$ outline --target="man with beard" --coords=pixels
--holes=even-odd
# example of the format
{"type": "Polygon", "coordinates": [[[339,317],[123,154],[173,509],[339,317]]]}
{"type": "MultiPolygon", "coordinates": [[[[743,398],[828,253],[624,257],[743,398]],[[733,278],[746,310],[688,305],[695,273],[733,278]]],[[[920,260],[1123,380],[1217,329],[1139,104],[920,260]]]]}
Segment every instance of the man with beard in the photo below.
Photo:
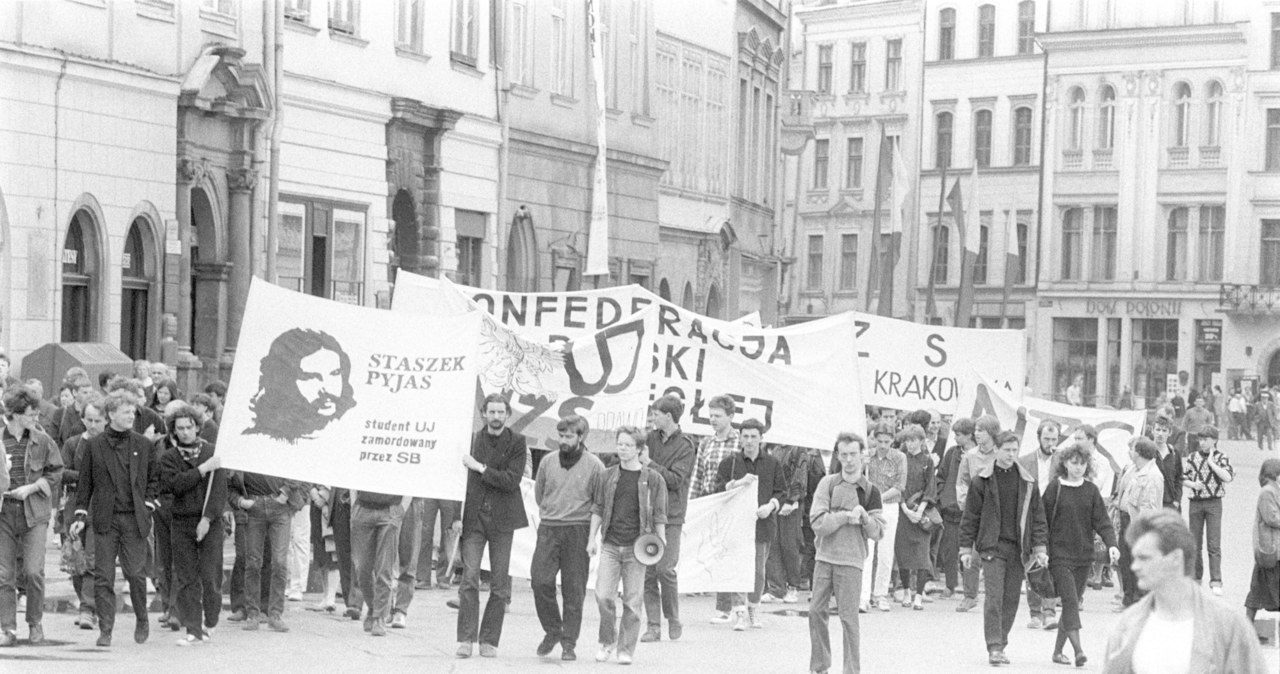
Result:
{"type": "Polygon", "coordinates": [[[662,559],[646,571],[644,600],[648,626],[641,642],[655,642],[661,639],[661,620],[664,614],[668,621],[669,637],[674,641],[682,636],[682,625],[679,619],[678,582],[676,568],[679,560],[681,536],[689,495],[689,479],[694,469],[695,455],[693,443],[680,429],[679,422],[685,405],[678,395],[668,393],[657,400],[650,406],[649,417],[653,429],[645,440],[648,451],[641,455],[642,464],[657,471],[665,482],[668,490],[666,544],[662,559]]]}
{"type": "MultiPolygon", "coordinates": [[[[69,523],[73,521],[79,483],[79,467],[82,463],[84,452],[89,440],[103,432],[107,424],[102,397],[93,392],[86,402],[82,416],[85,431],[67,440],[62,447],[64,467],[62,483],[66,492],[66,499],[63,509],[63,521],[69,523]]],[[[74,624],[85,630],[97,629],[94,593],[93,558],[94,538],[92,526],[86,526],[80,544],[80,561],[74,562],[71,577],[73,588],[80,601],[79,614],[74,624]]],[[[64,545],[74,546],[69,539],[64,545]]]]}
{"type": "Polygon", "coordinates": [[[291,443],[310,438],[354,407],[353,388],[350,382],[351,366],[350,358],[335,339],[326,332],[294,327],[274,340],[260,364],[261,373],[258,390],[250,404],[255,416],[255,424],[244,432],[250,435],[264,435],[291,443]]]}
{"type": "Polygon", "coordinates": [[[117,557],[130,589],[131,601],[137,621],[134,638],[137,643],[144,643],[149,635],[145,568],[147,552],[147,534],[151,528],[151,513],[156,509],[159,483],[159,471],[149,440],[132,430],[138,402],[128,391],[115,391],[106,397],[104,406],[109,422],[107,430],[89,441],[79,468],[75,523],[71,527],[71,535],[79,537],[89,519],[94,530],[95,584],[95,603],[100,633],[97,646],[110,647],[114,624],[116,603],[114,585],[117,557]]]}
{"type": "Polygon", "coordinates": [[[457,658],[471,657],[473,644],[479,640],[481,657],[496,657],[507,605],[511,595],[511,579],[508,571],[514,532],[528,525],[520,487],[527,456],[526,439],[505,426],[511,412],[509,402],[501,394],[488,394],[481,411],[486,426],[474,435],[471,452],[462,459],[468,470],[466,500],[463,509],[461,547],[463,573],[459,596],[457,627],[458,645],[457,658]],[[480,567],[486,544],[490,555],[490,595],[481,621],[479,614],[480,567]]]}
{"type": "Polygon", "coordinates": [[[576,660],[575,648],[580,629],[590,560],[589,545],[591,518],[606,471],[603,463],[586,449],[584,442],[589,430],[586,419],[572,413],[556,423],[560,439],[559,450],[554,458],[549,456],[540,463],[535,483],[535,500],[539,507],[540,521],[531,567],[531,579],[536,611],[545,634],[536,651],[539,657],[547,656],[559,642],[564,662],[576,660]],[[564,605],[562,613],[556,597],[556,574],[560,576],[564,605]]]}
{"type": "Polygon", "coordinates": [[[218,622],[221,600],[220,592],[223,542],[222,513],[225,507],[227,491],[225,473],[220,470],[221,458],[214,455],[214,446],[199,438],[198,414],[188,405],[181,403],[167,415],[168,436],[165,448],[160,455],[161,477],[161,493],[171,497],[170,547],[173,561],[175,613],[188,634],[177,643],[184,646],[204,643],[218,622]]]}

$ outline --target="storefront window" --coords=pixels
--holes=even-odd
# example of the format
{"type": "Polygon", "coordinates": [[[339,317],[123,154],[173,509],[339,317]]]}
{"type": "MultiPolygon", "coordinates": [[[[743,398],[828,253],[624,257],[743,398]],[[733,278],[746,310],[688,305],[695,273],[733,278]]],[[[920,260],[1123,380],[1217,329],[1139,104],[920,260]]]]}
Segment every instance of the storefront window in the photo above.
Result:
{"type": "Polygon", "coordinates": [[[1193,386],[1203,392],[1211,390],[1212,375],[1221,370],[1221,348],[1222,320],[1196,320],[1196,332],[1195,366],[1193,386]]]}
{"type": "Polygon", "coordinates": [[[1093,405],[1096,385],[1096,371],[1098,351],[1098,320],[1090,318],[1054,318],[1053,323],[1053,360],[1054,376],[1053,399],[1067,403],[1066,391],[1078,375],[1083,377],[1082,394],[1085,405],[1093,405]]]}
{"type": "Polygon", "coordinates": [[[1133,324],[1133,389],[1136,404],[1141,404],[1148,408],[1154,408],[1165,389],[1166,375],[1177,372],[1178,324],[1177,319],[1134,319],[1133,324]]]}
{"type": "Polygon", "coordinates": [[[1122,377],[1120,371],[1121,335],[1121,319],[1117,318],[1106,318],[1107,334],[1106,367],[1107,371],[1107,404],[1118,408],[1122,394],[1120,389],[1122,377]]]}

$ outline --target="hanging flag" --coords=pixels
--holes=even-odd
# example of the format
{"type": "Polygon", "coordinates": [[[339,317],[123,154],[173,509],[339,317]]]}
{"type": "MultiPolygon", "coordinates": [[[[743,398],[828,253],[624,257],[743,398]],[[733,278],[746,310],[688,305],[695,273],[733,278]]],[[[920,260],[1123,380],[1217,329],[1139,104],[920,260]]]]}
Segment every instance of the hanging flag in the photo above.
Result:
{"type": "MultiPolygon", "coordinates": [[[[927,320],[930,324],[937,313],[937,309],[935,301],[936,275],[936,267],[940,250],[937,250],[938,237],[934,236],[931,241],[928,276],[928,283],[925,312],[927,320]]],[[[945,164],[941,167],[936,227],[942,228],[946,202],[946,188],[947,168],[945,164]]],[[[943,256],[949,255],[949,249],[941,251],[943,256]]]]}
{"type": "Polygon", "coordinates": [[[1007,317],[1007,306],[1012,288],[1020,275],[1020,271],[1023,263],[1021,259],[1017,230],[1016,208],[1011,203],[1005,211],[1005,273],[1003,289],[1001,314],[1003,319],[1007,317]]]}
{"type": "Polygon", "coordinates": [[[880,222],[882,206],[885,192],[891,185],[893,166],[892,148],[883,126],[881,124],[875,188],[871,240],[871,261],[867,287],[867,300],[866,307],[867,311],[871,311],[872,288],[877,286],[877,281],[879,272],[880,247],[879,243],[881,226],[880,222]]]}
{"type": "Polygon", "coordinates": [[[601,40],[601,29],[603,0],[587,0],[591,65],[596,103],[596,140],[597,150],[593,174],[593,186],[591,194],[591,212],[588,238],[585,276],[609,275],[609,256],[608,197],[606,143],[607,126],[603,44],[601,40]]]}
{"type": "Polygon", "coordinates": [[[891,153],[892,189],[890,220],[890,237],[889,250],[886,256],[887,263],[880,272],[880,296],[878,308],[878,315],[889,317],[893,315],[894,276],[897,262],[900,256],[903,229],[904,213],[910,188],[910,175],[906,167],[899,143],[892,143],[891,153]]]}
{"type": "MultiPolygon", "coordinates": [[[[974,268],[979,254],[981,222],[978,192],[978,174],[976,161],[972,171],[967,208],[960,227],[963,243],[960,283],[954,323],[955,327],[968,327],[974,298],[974,268]]],[[[953,204],[953,208],[959,213],[959,204],[953,204]]]]}

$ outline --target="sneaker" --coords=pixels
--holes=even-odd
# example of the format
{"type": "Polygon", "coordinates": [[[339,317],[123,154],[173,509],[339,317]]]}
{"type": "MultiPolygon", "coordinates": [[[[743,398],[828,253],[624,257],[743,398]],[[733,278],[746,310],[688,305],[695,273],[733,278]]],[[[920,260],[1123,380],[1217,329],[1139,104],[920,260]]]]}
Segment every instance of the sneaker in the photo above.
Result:
{"type": "Polygon", "coordinates": [[[558,638],[548,634],[542,640],[536,650],[536,654],[540,657],[544,657],[550,654],[554,648],[559,642],[558,638]]]}
{"type": "Polygon", "coordinates": [[[763,592],[760,597],[759,602],[763,604],[780,603],[781,600],[770,592],[763,592]]]}
{"type": "Polygon", "coordinates": [[[496,658],[498,653],[497,647],[490,644],[481,643],[479,647],[480,656],[486,658],[496,658]]]}
{"type": "Polygon", "coordinates": [[[96,641],[96,646],[105,648],[111,646],[111,642],[112,638],[110,633],[102,631],[100,631],[100,635],[96,641]]]}
{"type": "Polygon", "coordinates": [[[601,645],[595,656],[596,662],[607,662],[614,652],[614,645],[601,645]]]}
{"type": "Polygon", "coordinates": [[[470,658],[473,652],[473,645],[469,642],[460,642],[455,653],[456,657],[461,659],[470,658]]]}
{"type": "Polygon", "coordinates": [[[187,647],[204,645],[205,640],[189,634],[177,640],[176,645],[183,647],[187,647]]]}
{"type": "Polygon", "coordinates": [[[295,590],[286,593],[286,600],[291,601],[298,602],[303,601],[304,597],[302,593],[295,590]]]}
{"type": "Polygon", "coordinates": [[[904,608],[911,608],[913,600],[910,594],[904,594],[900,605],[904,608]]]}
{"type": "Polygon", "coordinates": [[[258,631],[260,628],[260,623],[256,617],[249,617],[244,622],[241,629],[245,631],[258,631]]]}
{"type": "Polygon", "coordinates": [[[751,629],[763,629],[765,626],[760,614],[761,612],[758,605],[749,605],[747,608],[747,613],[751,629]]]}
{"type": "Polygon", "coordinates": [[[285,633],[290,631],[290,629],[281,617],[270,617],[267,623],[269,629],[276,632],[285,633]]]}
{"type": "Polygon", "coordinates": [[[728,624],[731,620],[729,612],[717,611],[714,617],[710,620],[710,624],[728,624]]]}
{"type": "Polygon", "coordinates": [[[1223,596],[1223,587],[1221,582],[1210,582],[1210,589],[1213,594],[1220,597],[1223,596]]]}
{"type": "Polygon", "coordinates": [[[92,630],[97,628],[97,616],[91,612],[82,612],[80,613],[76,624],[83,630],[92,630]]]}
{"type": "Polygon", "coordinates": [[[978,602],[976,598],[965,597],[956,608],[955,611],[961,613],[970,611],[978,606],[978,602]]]}
{"type": "Polygon", "coordinates": [[[365,617],[363,621],[362,626],[364,632],[370,632],[372,629],[374,618],[371,614],[370,616],[365,617]]]}
{"type": "Polygon", "coordinates": [[[798,593],[794,588],[790,588],[787,592],[782,601],[787,604],[794,604],[798,603],[798,593]]]}
{"type": "Polygon", "coordinates": [[[38,645],[44,641],[44,635],[41,623],[34,623],[29,625],[29,643],[32,645],[38,645]]]}
{"type": "Polygon", "coordinates": [[[733,625],[732,629],[735,631],[746,631],[747,627],[747,618],[746,609],[742,608],[734,609],[733,616],[733,625]]]}
{"type": "Polygon", "coordinates": [[[210,640],[213,638],[215,629],[214,627],[204,626],[204,640],[210,640]]]}
{"type": "Polygon", "coordinates": [[[575,650],[572,646],[562,645],[562,650],[561,661],[576,661],[576,655],[575,650]]]}
{"type": "Polygon", "coordinates": [[[1044,630],[1044,622],[1040,617],[1036,616],[1032,616],[1030,620],[1028,621],[1027,626],[1028,629],[1039,630],[1044,630]]]}
{"type": "Polygon", "coordinates": [[[6,630],[0,637],[0,647],[15,647],[18,640],[16,635],[14,632],[6,630]]]}
{"type": "Polygon", "coordinates": [[[1043,625],[1043,630],[1048,631],[1056,630],[1058,626],[1058,619],[1053,615],[1051,614],[1044,618],[1043,625]]]}
{"type": "Polygon", "coordinates": [[[243,610],[235,610],[225,618],[231,622],[243,622],[246,620],[247,616],[246,612],[243,610]]]}
{"type": "Polygon", "coordinates": [[[865,614],[869,613],[870,609],[869,602],[863,601],[859,607],[859,614],[865,614]]]}
{"type": "Polygon", "coordinates": [[[881,598],[875,601],[876,608],[882,612],[887,612],[891,611],[891,605],[889,601],[885,598],[881,598]]]}
{"type": "Polygon", "coordinates": [[[989,652],[989,665],[996,666],[1003,664],[1011,664],[1008,658],[1002,650],[993,650],[989,652]]]}
{"type": "Polygon", "coordinates": [[[911,604],[911,608],[916,611],[924,611],[924,595],[916,594],[911,604]]]}
{"type": "Polygon", "coordinates": [[[640,641],[646,643],[657,642],[661,640],[660,631],[660,626],[650,626],[640,638],[640,641]]]}
{"type": "Polygon", "coordinates": [[[381,618],[375,618],[370,631],[371,636],[376,637],[383,637],[387,634],[385,626],[381,618]]]}
{"type": "Polygon", "coordinates": [[[400,611],[396,611],[392,615],[390,626],[395,629],[402,629],[406,628],[406,614],[400,611]]]}
{"type": "Polygon", "coordinates": [[[617,661],[619,665],[631,665],[633,662],[633,655],[626,653],[619,653],[617,661]]]}

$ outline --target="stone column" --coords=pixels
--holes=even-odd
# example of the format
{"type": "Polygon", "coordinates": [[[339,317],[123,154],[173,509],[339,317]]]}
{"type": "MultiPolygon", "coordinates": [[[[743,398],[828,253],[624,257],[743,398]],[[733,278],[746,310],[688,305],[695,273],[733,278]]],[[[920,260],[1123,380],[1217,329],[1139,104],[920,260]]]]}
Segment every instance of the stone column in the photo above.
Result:
{"type": "Polygon", "coordinates": [[[252,194],[258,178],[257,171],[250,169],[238,169],[228,173],[228,183],[230,191],[230,203],[228,227],[230,267],[227,302],[226,348],[223,358],[234,355],[243,320],[243,316],[251,279],[251,258],[250,224],[252,205],[252,194]]]}
{"type": "Polygon", "coordinates": [[[190,252],[190,243],[192,227],[191,216],[191,188],[202,179],[207,169],[206,161],[182,156],[178,161],[178,175],[176,201],[176,211],[178,223],[178,239],[181,251],[177,257],[176,299],[166,294],[165,303],[165,312],[176,312],[178,352],[179,361],[193,359],[192,348],[191,320],[193,308],[191,304],[192,262],[190,252]]]}

